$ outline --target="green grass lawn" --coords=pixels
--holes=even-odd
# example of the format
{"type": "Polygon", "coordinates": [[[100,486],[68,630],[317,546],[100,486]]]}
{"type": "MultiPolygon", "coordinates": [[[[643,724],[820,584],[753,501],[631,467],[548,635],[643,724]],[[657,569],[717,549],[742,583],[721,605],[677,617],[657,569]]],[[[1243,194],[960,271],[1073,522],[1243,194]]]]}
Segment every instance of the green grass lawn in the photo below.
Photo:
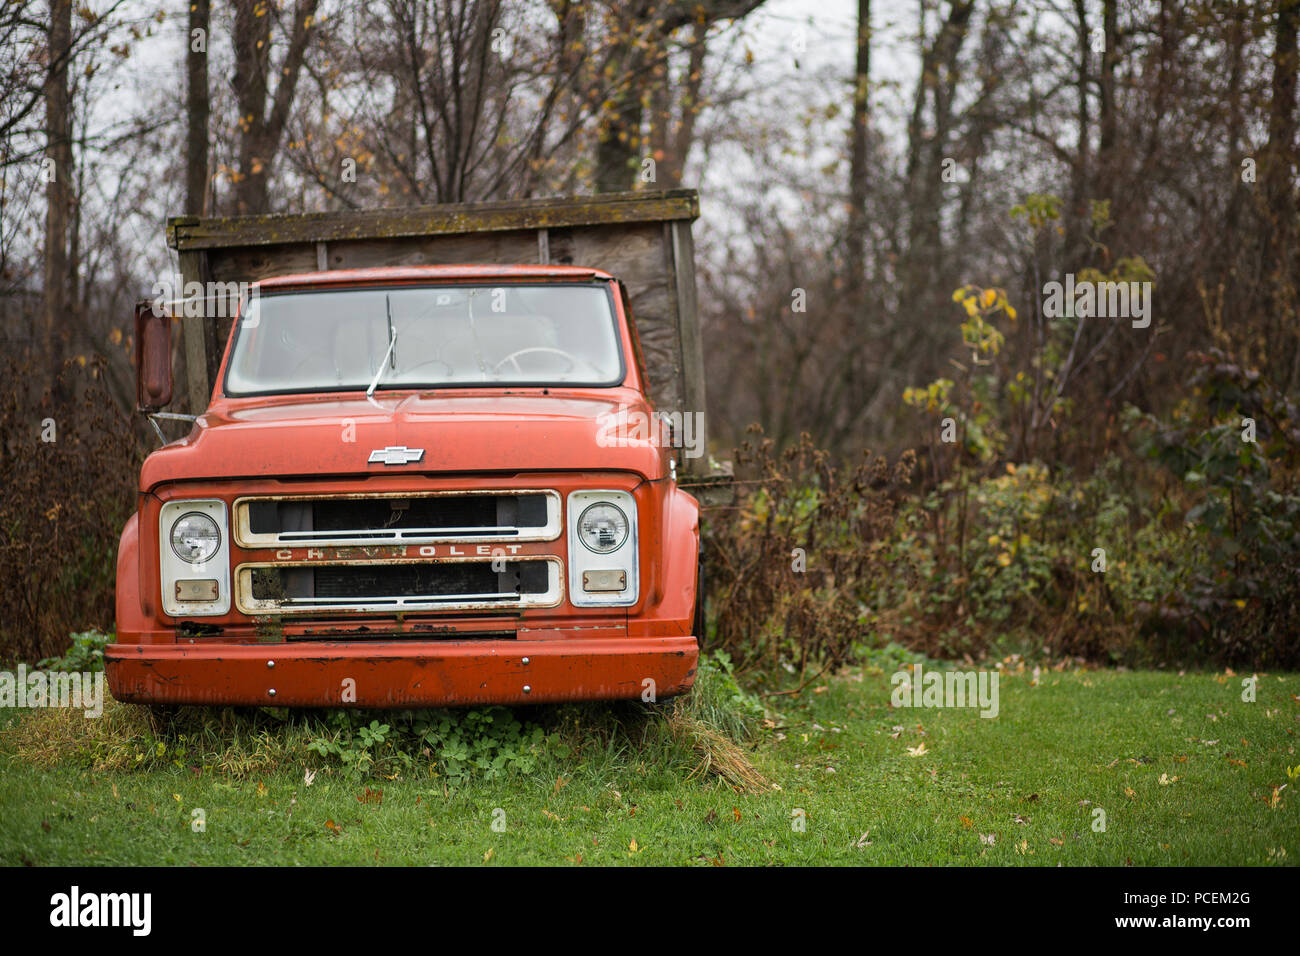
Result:
{"type": "Polygon", "coordinates": [[[302,767],[283,767],[242,779],[204,768],[98,772],[73,765],[36,767],[14,753],[14,711],[0,713],[0,826],[0,862],[7,864],[698,864],[1087,864],[1136,865],[1291,864],[1300,857],[1299,675],[1261,675],[1255,703],[1244,703],[1239,675],[1045,671],[1035,686],[1029,673],[1003,677],[999,717],[983,720],[975,710],[892,709],[887,675],[857,669],[781,702],[776,724],[761,735],[750,759],[775,786],[760,792],[738,792],[716,776],[696,775],[633,744],[635,733],[567,755],[543,752],[536,773],[450,787],[427,773],[355,782],[326,767],[307,785],[302,767]],[[194,808],[204,809],[206,832],[190,827],[194,808]],[[1105,831],[1094,830],[1097,808],[1105,811],[1105,831]]]}

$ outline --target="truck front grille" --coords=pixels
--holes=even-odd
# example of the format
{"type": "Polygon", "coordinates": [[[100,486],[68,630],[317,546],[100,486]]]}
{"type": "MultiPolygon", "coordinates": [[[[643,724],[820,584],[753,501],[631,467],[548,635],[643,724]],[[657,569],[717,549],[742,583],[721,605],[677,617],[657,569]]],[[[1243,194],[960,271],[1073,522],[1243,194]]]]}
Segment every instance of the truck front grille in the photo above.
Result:
{"type": "Polygon", "coordinates": [[[558,560],[550,558],[503,561],[495,567],[487,560],[423,562],[383,561],[348,563],[241,565],[237,570],[236,598],[241,611],[252,614],[339,611],[412,611],[553,606],[559,602],[562,577],[558,560]]]}
{"type": "Polygon", "coordinates": [[[244,548],[275,548],[314,545],[380,545],[433,543],[443,541],[541,541],[557,539],[561,531],[559,495],[552,490],[499,492],[390,493],[363,495],[257,497],[237,499],[234,506],[236,542],[244,548]]]}

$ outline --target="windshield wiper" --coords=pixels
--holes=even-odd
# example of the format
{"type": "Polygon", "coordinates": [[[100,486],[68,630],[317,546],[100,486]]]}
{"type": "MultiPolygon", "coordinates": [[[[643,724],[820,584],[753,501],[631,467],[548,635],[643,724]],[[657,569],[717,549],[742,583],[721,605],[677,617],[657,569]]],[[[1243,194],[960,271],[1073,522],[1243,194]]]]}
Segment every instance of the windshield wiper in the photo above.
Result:
{"type": "Polygon", "coordinates": [[[389,336],[388,348],[380,363],[375,375],[366,392],[368,399],[372,396],[384,371],[385,364],[388,363],[391,368],[396,369],[396,356],[395,351],[397,336],[391,314],[391,304],[389,296],[385,294],[387,324],[389,336]]]}

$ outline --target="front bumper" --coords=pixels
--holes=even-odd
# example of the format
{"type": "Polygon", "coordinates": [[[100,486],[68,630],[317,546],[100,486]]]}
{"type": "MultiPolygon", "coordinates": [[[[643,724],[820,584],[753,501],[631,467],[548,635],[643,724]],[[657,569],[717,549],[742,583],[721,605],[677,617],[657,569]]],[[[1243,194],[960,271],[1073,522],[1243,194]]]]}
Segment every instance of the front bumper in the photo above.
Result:
{"type": "Polygon", "coordinates": [[[699,649],[695,637],[670,637],[527,641],[499,640],[420,642],[338,642],[158,644],[112,644],[105,649],[107,679],[112,696],[123,702],[151,704],[396,708],[538,703],[592,700],[639,699],[652,687],[656,699],[683,693],[694,684],[699,649]]]}

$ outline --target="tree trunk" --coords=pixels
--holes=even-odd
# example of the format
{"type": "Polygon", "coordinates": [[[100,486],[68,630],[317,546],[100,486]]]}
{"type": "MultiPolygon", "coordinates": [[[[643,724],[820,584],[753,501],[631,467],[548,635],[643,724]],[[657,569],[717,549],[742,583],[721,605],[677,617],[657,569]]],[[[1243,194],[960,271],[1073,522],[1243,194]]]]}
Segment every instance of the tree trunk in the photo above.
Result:
{"type": "Polygon", "coordinates": [[[187,114],[185,214],[198,216],[205,215],[208,181],[208,159],[210,98],[209,94],[207,45],[210,29],[210,0],[190,0],[187,64],[187,114]],[[196,51],[195,31],[201,31],[202,49],[196,51]]]}
{"type": "Polygon", "coordinates": [[[48,176],[43,273],[44,311],[40,338],[52,388],[56,381],[61,360],[60,325],[64,322],[70,301],[69,284],[68,231],[73,202],[73,158],[71,138],[71,113],[68,76],[72,37],[72,0],[50,0],[51,19],[48,31],[49,64],[45,85],[48,176]]]}
{"type": "Polygon", "coordinates": [[[870,0],[858,0],[857,46],[850,148],[849,200],[846,254],[848,265],[848,293],[856,300],[865,288],[867,243],[868,146],[870,48],[870,0]]]}
{"type": "Polygon", "coordinates": [[[279,70],[280,76],[268,111],[271,32],[268,5],[272,0],[235,0],[235,28],[234,32],[235,72],[233,82],[239,114],[238,180],[235,186],[235,206],[238,214],[261,214],[269,211],[269,174],[279,149],[308,45],[311,39],[314,15],[319,0],[299,0],[295,10],[289,47],[279,70]]]}
{"type": "Polygon", "coordinates": [[[1300,375],[1300,340],[1294,328],[1297,301],[1295,252],[1297,199],[1293,176],[1296,146],[1297,34],[1300,27],[1300,0],[1278,0],[1269,117],[1269,131],[1263,174],[1267,214],[1266,270],[1273,287],[1269,340],[1280,344],[1281,361],[1290,363],[1277,369],[1284,388],[1290,389],[1300,375]]]}
{"type": "Polygon", "coordinates": [[[641,130],[644,111],[642,97],[646,80],[644,73],[648,63],[647,37],[638,36],[638,27],[630,17],[624,16],[619,19],[620,42],[627,43],[628,51],[623,61],[624,79],[610,95],[611,105],[602,120],[596,150],[596,188],[598,192],[616,192],[632,189],[636,175],[636,163],[641,151],[641,130]]]}
{"type": "Polygon", "coordinates": [[[1090,218],[1087,200],[1090,194],[1091,180],[1089,97],[1091,42],[1085,0],[1073,0],[1076,19],[1076,30],[1079,43],[1075,82],[1077,101],[1077,127],[1076,150],[1072,167],[1069,206],[1065,224],[1065,261],[1067,269],[1076,271],[1084,266],[1082,259],[1087,249],[1086,230],[1090,218]]]}
{"type": "MultiPolygon", "coordinates": [[[[614,4],[615,16],[613,45],[624,50],[618,62],[622,74],[608,97],[609,104],[603,112],[595,152],[595,178],[597,192],[626,191],[637,183],[645,149],[642,134],[646,100],[652,98],[653,79],[648,72],[661,60],[666,61],[668,42],[674,31],[693,23],[702,66],[704,33],[710,25],[721,20],[743,18],[765,0],[641,0],[627,10],[614,4]]],[[[694,48],[688,78],[698,74],[694,48]]],[[[685,158],[684,153],[676,163],[677,176],[685,158]]],[[[655,118],[652,114],[650,126],[655,127],[655,118]]],[[[668,145],[655,143],[666,150],[668,145]]]]}
{"type": "Polygon", "coordinates": [[[1119,56],[1118,43],[1117,0],[1103,0],[1103,24],[1104,48],[1101,61],[1099,122],[1099,145],[1097,167],[1099,171],[1098,188],[1105,198],[1111,198],[1110,189],[1118,174],[1116,159],[1117,131],[1116,98],[1116,73],[1119,56]]]}

